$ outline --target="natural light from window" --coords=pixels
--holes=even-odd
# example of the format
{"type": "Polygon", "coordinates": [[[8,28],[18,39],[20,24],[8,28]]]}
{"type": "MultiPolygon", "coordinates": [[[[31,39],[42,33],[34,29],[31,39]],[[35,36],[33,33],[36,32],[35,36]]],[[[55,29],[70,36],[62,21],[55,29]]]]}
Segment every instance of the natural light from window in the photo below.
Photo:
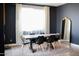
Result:
{"type": "Polygon", "coordinates": [[[45,31],[45,26],[46,28],[45,21],[46,21],[45,16],[45,11],[44,7],[39,7],[41,6],[37,7],[39,6],[22,6],[22,8],[20,10],[19,16],[19,20],[20,30],[23,31],[35,31],[40,30],[45,31]]]}

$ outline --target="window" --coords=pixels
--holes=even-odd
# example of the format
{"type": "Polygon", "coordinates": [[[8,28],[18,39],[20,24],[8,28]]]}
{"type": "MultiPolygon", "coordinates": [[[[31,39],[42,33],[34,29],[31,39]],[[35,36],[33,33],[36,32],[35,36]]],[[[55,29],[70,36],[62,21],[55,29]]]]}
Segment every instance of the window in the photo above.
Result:
{"type": "Polygon", "coordinates": [[[34,6],[23,5],[20,10],[19,15],[19,20],[20,30],[23,31],[35,31],[40,30],[45,31],[45,12],[44,7],[34,6]]]}
{"type": "Polygon", "coordinates": [[[21,35],[23,31],[44,31],[44,33],[49,33],[49,28],[50,30],[49,26],[50,28],[49,24],[50,20],[49,22],[49,15],[50,17],[49,12],[49,7],[45,6],[36,6],[28,5],[16,4],[16,39],[20,39],[20,35],[21,35]]]}

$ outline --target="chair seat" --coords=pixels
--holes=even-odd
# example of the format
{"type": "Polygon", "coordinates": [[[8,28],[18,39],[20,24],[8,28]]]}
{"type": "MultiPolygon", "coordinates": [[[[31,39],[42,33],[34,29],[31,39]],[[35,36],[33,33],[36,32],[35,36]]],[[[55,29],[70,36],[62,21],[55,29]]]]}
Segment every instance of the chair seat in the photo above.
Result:
{"type": "Polygon", "coordinates": [[[60,35],[56,35],[55,37],[55,41],[58,41],[60,39],[60,35]]]}
{"type": "Polygon", "coordinates": [[[50,43],[54,42],[54,40],[55,36],[53,35],[49,36],[46,40],[46,42],[50,43]]]}
{"type": "Polygon", "coordinates": [[[36,41],[36,44],[40,44],[39,45],[43,43],[44,41],[44,36],[39,36],[36,41]]]}

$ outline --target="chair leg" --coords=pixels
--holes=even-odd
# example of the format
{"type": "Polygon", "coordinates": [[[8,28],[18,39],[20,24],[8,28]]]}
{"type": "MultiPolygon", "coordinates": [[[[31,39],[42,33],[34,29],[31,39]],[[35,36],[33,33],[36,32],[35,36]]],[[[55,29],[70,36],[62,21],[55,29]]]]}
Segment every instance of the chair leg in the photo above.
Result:
{"type": "Polygon", "coordinates": [[[61,43],[58,41],[55,42],[55,47],[59,48],[60,47],[61,49],[61,43]]]}
{"type": "Polygon", "coordinates": [[[47,49],[51,50],[50,43],[48,43],[48,47],[50,48],[47,49]]]}
{"type": "Polygon", "coordinates": [[[54,46],[54,50],[56,47],[56,42],[53,42],[54,46]]]}
{"type": "Polygon", "coordinates": [[[42,51],[44,51],[44,48],[42,43],[41,46],[42,51]]]}
{"type": "Polygon", "coordinates": [[[39,45],[37,43],[37,48],[36,48],[38,52],[39,45]]]}
{"type": "Polygon", "coordinates": [[[23,45],[20,47],[23,48],[25,46],[23,45]]]}
{"type": "Polygon", "coordinates": [[[56,43],[58,49],[59,47],[60,46],[58,41],[56,43]]]}
{"type": "Polygon", "coordinates": [[[45,50],[49,49],[48,48],[48,43],[46,43],[45,50]]]}
{"type": "Polygon", "coordinates": [[[50,48],[53,49],[55,48],[53,46],[51,42],[50,44],[50,48]]]}
{"type": "Polygon", "coordinates": [[[47,43],[46,46],[46,50],[50,49],[49,48],[49,43],[47,43]]]}
{"type": "Polygon", "coordinates": [[[57,41],[59,47],[61,48],[61,42],[59,41],[57,41]]]}
{"type": "Polygon", "coordinates": [[[54,50],[55,48],[55,43],[54,42],[52,43],[54,50]]]}
{"type": "Polygon", "coordinates": [[[40,44],[38,47],[38,50],[40,50],[41,46],[40,44]]]}
{"type": "Polygon", "coordinates": [[[37,44],[36,47],[37,51],[39,51],[39,46],[41,46],[37,44]]]}
{"type": "Polygon", "coordinates": [[[49,46],[49,43],[47,43],[47,45],[46,49],[48,50],[49,46]]]}

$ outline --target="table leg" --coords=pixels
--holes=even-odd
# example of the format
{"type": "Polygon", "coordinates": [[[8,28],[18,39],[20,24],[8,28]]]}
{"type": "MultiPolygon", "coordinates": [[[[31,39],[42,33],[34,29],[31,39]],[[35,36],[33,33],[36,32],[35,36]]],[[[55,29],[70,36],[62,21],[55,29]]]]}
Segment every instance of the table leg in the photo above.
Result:
{"type": "Polygon", "coordinates": [[[32,40],[31,38],[30,40],[30,48],[33,53],[36,51],[33,49],[32,40]]]}

